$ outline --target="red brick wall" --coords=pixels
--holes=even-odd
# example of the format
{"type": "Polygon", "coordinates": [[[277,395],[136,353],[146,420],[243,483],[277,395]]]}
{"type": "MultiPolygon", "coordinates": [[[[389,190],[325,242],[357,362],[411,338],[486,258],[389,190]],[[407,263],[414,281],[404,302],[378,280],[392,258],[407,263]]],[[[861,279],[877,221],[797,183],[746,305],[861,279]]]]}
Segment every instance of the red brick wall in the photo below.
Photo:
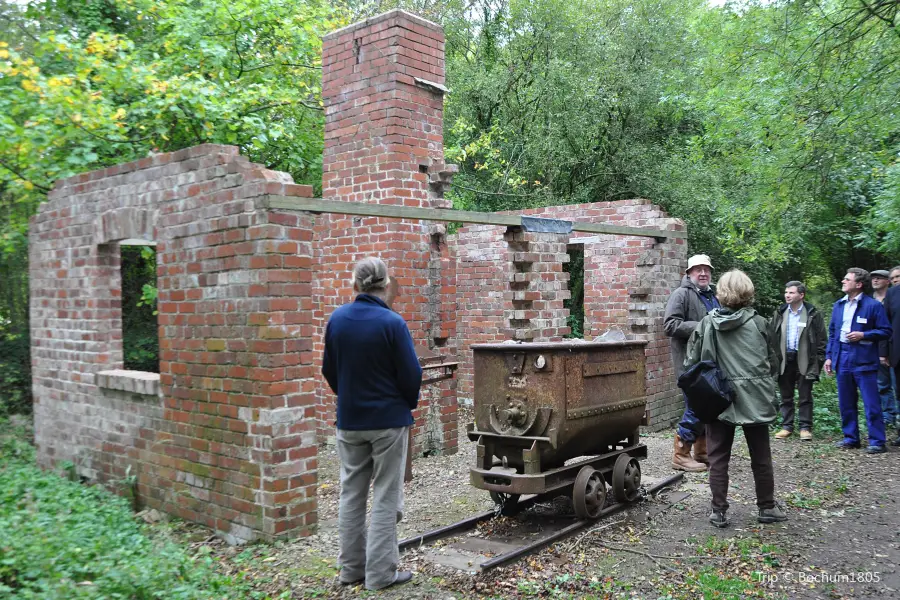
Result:
{"type": "MultiPolygon", "coordinates": [[[[687,254],[686,240],[671,239],[658,245],[653,238],[573,233],[569,243],[583,243],[585,256],[585,339],[593,339],[612,329],[618,329],[629,339],[646,339],[648,405],[652,429],[665,428],[681,415],[683,405],[674,380],[674,372],[669,355],[669,340],[663,333],[662,320],[668,295],[679,285],[687,254]]],[[[468,347],[473,343],[496,342],[512,339],[511,331],[504,331],[504,317],[511,309],[512,292],[507,287],[508,273],[504,257],[508,251],[502,227],[478,225],[462,228],[451,241],[457,254],[458,306],[458,341],[462,363],[458,378],[459,397],[469,402],[472,397],[472,354],[468,347]]],[[[551,207],[522,211],[521,214],[565,220],[673,230],[684,230],[683,223],[669,217],[658,207],[645,199],[551,207]]],[[[568,311],[561,309],[562,301],[546,308],[565,319],[568,311]]],[[[556,339],[552,334],[545,339],[556,339]]]]}
{"type": "Polygon", "coordinates": [[[60,180],[32,222],[30,242],[32,354],[34,373],[35,424],[39,461],[48,466],[62,460],[72,461],[81,476],[104,483],[135,475],[140,502],[211,527],[233,541],[308,532],[315,525],[317,449],[315,444],[314,373],[311,343],[312,216],[282,215],[266,211],[265,194],[310,195],[311,188],[291,184],[289,176],[248,163],[233,147],[204,145],[60,180]],[[137,238],[157,242],[160,344],[160,376],[105,372],[123,368],[119,240],[137,238]]]}
{"type": "MultiPolygon", "coordinates": [[[[442,193],[453,171],[443,163],[442,117],[444,70],[444,34],[439,26],[400,10],[395,10],[329,34],[323,40],[323,97],[326,112],[325,145],[323,160],[323,197],[332,200],[436,208],[449,207],[442,193]]],[[[336,307],[354,298],[349,282],[353,263],[369,254],[382,257],[402,290],[393,306],[406,320],[417,346],[452,354],[447,342],[454,339],[453,278],[445,226],[424,221],[325,215],[316,224],[316,294],[313,312],[316,356],[320,356],[325,323],[336,307]]],[[[455,382],[449,381],[425,389],[416,412],[415,451],[456,451],[455,382]]],[[[335,399],[323,378],[318,378],[319,439],[333,439],[335,399]]]]}

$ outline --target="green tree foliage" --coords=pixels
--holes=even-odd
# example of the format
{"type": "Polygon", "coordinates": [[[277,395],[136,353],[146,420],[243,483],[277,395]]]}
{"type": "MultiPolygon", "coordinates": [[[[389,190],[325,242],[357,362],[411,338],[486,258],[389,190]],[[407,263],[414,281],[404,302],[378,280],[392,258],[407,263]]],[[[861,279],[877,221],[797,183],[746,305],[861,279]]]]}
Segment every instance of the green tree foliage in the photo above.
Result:
{"type": "Polygon", "coordinates": [[[580,245],[573,245],[568,247],[569,262],[563,266],[569,275],[567,286],[571,296],[563,302],[564,307],[569,310],[567,324],[571,330],[568,337],[584,339],[584,247],[580,245]]]}
{"type": "Polygon", "coordinates": [[[464,16],[469,27],[448,26],[448,84],[451,89],[445,120],[447,155],[463,167],[452,189],[455,206],[486,210],[647,197],[688,222],[692,249],[712,254],[718,268],[737,266],[747,269],[757,281],[764,307],[778,297],[784,254],[779,244],[781,229],[759,227],[758,215],[747,212],[741,199],[735,196],[742,188],[754,185],[756,175],[745,173],[740,161],[720,161],[706,149],[710,115],[705,104],[705,76],[700,66],[712,51],[697,29],[712,11],[705,1],[625,0],[566,2],[551,0],[498,2],[487,0],[464,16]]]}
{"type": "MultiPolygon", "coordinates": [[[[762,250],[760,257],[802,273],[838,275],[854,264],[868,268],[885,267],[892,257],[873,254],[881,249],[896,256],[900,246],[881,234],[897,229],[897,213],[887,214],[896,189],[891,183],[900,150],[900,115],[896,110],[900,87],[900,37],[897,26],[898,1],[810,0],[804,1],[741,4],[740,8],[706,12],[695,28],[706,49],[699,65],[701,87],[693,100],[705,115],[703,151],[720,168],[742,177],[729,186],[728,208],[737,216],[735,232],[750,233],[755,244],[744,245],[743,252],[762,250]]],[[[722,238],[728,251],[742,253],[737,234],[722,238]]]]}
{"type": "Polygon", "coordinates": [[[900,171],[900,118],[895,107],[900,93],[900,42],[896,0],[746,1],[713,8],[706,1],[628,0],[558,1],[481,0],[458,8],[431,9],[447,28],[447,78],[451,92],[446,105],[445,136],[448,159],[462,165],[451,195],[457,207],[490,210],[647,196],[689,224],[691,250],[711,254],[719,272],[732,267],[744,268],[756,282],[758,306],[766,312],[779,302],[784,281],[800,277],[830,293],[838,290],[834,278],[852,264],[871,269],[900,261],[900,171]]]}
{"type": "MultiPolygon", "coordinates": [[[[322,0],[40,0],[24,5],[12,0],[0,0],[0,163],[0,371],[22,363],[18,353],[23,339],[27,350],[27,224],[55,180],[89,170],[207,142],[238,145],[250,159],[290,173],[296,181],[320,186],[324,116],[321,105],[321,35],[346,23],[345,10],[322,0]]],[[[128,354],[134,358],[146,344],[139,340],[128,354]]],[[[14,381],[28,382],[30,375],[20,371],[14,381]]],[[[16,384],[22,398],[29,386],[16,384]]]]}
{"type": "Polygon", "coordinates": [[[45,193],[56,179],[93,168],[206,142],[238,144],[251,159],[293,174],[298,181],[319,183],[323,118],[320,103],[320,36],[343,22],[339,12],[320,0],[239,0],[225,3],[214,0],[90,0],[48,0],[33,3],[17,14],[7,6],[7,22],[20,30],[19,43],[4,42],[0,54],[0,166],[0,181],[10,181],[23,192],[45,193]]]}
{"type": "Polygon", "coordinates": [[[159,345],[156,304],[157,293],[156,282],[156,254],[154,246],[122,246],[121,251],[121,270],[122,292],[121,296],[124,364],[125,369],[153,372],[159,372],[159,345]]]}
{"type": "Polygon", "coordinates": [[[31,395],[30,338],[27,330],[20,326],[14,326],[10,320],[0,320],[0,419],[11,414],[27,413],[31,412],[31,395]]]}

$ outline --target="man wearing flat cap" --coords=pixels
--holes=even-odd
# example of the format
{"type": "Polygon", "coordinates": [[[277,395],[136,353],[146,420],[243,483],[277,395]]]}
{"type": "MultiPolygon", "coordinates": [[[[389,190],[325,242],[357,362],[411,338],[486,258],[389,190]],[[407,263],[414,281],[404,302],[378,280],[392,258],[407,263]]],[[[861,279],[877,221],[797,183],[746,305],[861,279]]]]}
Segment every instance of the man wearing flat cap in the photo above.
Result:
{"type": "MultiPolygon", "coordinates": [[[[709,311],[720,306],[711,285],[712,269],[711,261],[707,255],[699,254],[689,258],[688,265],[680,286],[671,295],[667,303],[664,319],[664,330],[667,336],[671,337],[671,352],[676,378],[683,373],[687,343],[698,324],[709,311]]],[[[686,406],[684,414],[678,425],[674,442],[673,469],[692,472],[706,471],[708,463],[705,430],[704,426],[686,406]]]]}
{"type": "MultiPolygon", "coordinates": [[[[885,427],[896,427],[898,412],[897,401],[895,396],[892,370],[888,359],[890,346],[890,340],[883,340],[879,345],[880,362],[878,367],[877,378],[878,391],[881,402],[885,427]]],[[[872,297],[884,305],[890,285],[890,273],[886,270],[872,270],[870,274],[870,281],[873,292],[872,297]]]]}

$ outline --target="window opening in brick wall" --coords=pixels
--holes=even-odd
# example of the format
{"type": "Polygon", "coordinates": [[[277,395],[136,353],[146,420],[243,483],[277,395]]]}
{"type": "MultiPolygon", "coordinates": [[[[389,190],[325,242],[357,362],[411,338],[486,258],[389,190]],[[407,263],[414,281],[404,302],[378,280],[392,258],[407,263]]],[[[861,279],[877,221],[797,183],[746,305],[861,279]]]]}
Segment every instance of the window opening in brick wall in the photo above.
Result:
{"type": "Polygon", "coordinates": [[[584,244],[571,244],[566,247],[570,260],[563,266],[569,274],[568,288],[571,294],[569,299],[564,301],[564,307],[569,309],[568,324],[572,332],[566,337],[573,338],[584,338],[584,244]]]}
{"type": "Polygon", "coordinates": [[[157,292],[156,247],[143,240],[127,240],[120,243],[121,255],[121,275],[122,287],[121,302],[124,368],[128,370],[144,371],[155,373],[159,373],[159,345],[157,315],[157,292]]]}

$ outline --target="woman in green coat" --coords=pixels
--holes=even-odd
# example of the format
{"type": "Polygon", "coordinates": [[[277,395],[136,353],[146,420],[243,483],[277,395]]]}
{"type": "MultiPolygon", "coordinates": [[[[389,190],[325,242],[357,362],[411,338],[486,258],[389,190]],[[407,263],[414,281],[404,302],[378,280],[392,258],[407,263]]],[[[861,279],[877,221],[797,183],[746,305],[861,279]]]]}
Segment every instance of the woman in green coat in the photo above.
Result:
{"type": "Polygon", "coordinates": [[[718,283],[717,296],[723,308],[711,311],[699,324],[689,340],[685,362],[685,369],[702,360],[715,360],[735,389],[734,403],[719,416],[717,421],[706,425],[709,466],[709,482],[712,495],[712,510],[709,517],[711,523],[719,528],[728,526],[727,510],[728,472],[736,426],[742,426],[749,450],[756,491],[759,523],[771,523],[788,520],[786,514],[776,505],[774,497],[774,471],[772,461],[768,425],[777,418],[772,400],[775,395],[776,356],[770,343],[766,320],[750,307],[754,298],[754,286],[749,277],[741,270],[732,270],[722,276],[718,283]]]}

